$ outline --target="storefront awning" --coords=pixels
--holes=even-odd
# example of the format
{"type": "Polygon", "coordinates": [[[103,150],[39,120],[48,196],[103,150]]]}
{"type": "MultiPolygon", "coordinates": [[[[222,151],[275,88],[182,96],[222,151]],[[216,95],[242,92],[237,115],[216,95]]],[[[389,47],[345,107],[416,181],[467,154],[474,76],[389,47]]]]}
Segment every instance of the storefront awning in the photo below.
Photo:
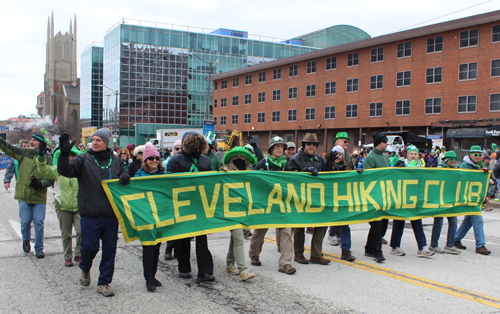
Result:
{"type": "Polygon", "coordinates": [[[484,135],[484,136],[488,138],[495,137],[500,137],[500,126],[493,126],[485,130],[484,135]]]}
{"type": "Polygon", "coordinates": [[[484,138],[486,129],[484,128],[476,128],[474,129],[448,129],[446,133],[446,138],[484,138]]]}

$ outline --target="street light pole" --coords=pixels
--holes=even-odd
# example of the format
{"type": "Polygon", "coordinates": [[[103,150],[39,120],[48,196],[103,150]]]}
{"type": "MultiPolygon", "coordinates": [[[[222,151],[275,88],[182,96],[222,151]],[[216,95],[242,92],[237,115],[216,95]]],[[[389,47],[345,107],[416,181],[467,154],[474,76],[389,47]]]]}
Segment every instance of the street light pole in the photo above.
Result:
{"type": "Polygon", "coordinates": [[[208,116],[209,111],[210,89],[211,77],[212,71],[219,61],[218,57],[214,64],[210,61],[211,62],[208,62],[204,60],[197,55],[193,53],[193,55],[197,57],[200,60],[205,63],[208,63],[209,65],[208,82],[206,99],[206,103],[204,115],[204,120],[208,120],[209,114],[208,116]]]}

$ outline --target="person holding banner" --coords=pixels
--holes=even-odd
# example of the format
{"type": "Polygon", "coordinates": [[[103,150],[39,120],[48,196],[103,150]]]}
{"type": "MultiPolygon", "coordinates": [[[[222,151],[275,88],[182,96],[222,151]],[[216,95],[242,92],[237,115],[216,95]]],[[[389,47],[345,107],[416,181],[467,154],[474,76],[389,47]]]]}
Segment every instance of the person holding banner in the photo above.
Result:
{"type": "MultiPolygon", "coordinates": [[[[306,133],[302,141],[302,146],[299,150],[298,153],[289,160],[286,170],[291,171],[310,172],[313,176],[317,176],[319,172],[324,171],[326,167],[325,159],[320,155],[316,153],[319,142],[315,133],[306,133]]],[[[309,260],[304,257],[304,251],[305,233],[304,228],[294,228],[294,241],[295,261],[302,264],[308,264],[310,263],[324,265],[328,264],[332,261],[322,257],[322,246],[325,233],[326,227],[315,227],[311,243],[311,258],[309,260]]]]}
{"type": "MultiPolygon", "coordinates": [[[[167,241],[166,247],[164,255],[165,260],[172,260],[176,256],[175,252],[176,253],[175,249],[177,245],[178,240],[173,240],[171,241],[167,241]],[[174,254],[171,253],[174,252],[174,254]]],[[[166,160],[163,161],[163,166],[166,170],[168,163],[172,157],[179,153],[180,153],[182,144],[181,140],[176,140],[173,145],[172,148],[172,154],[169,155],[166,160]]]]}
{"type": "MultiPolygon", "coordinates": [[[[206,149],[208,144],[203,135],[196,132],[187,132],[183,135],[182,142],[182,151],[171,158],[167,165],[167,172],[172,173],[211,171],[211,166],[209,158],[201,153],[206,149]]],[[[198,268],[198,274],[195,282],[199,283],[205,281],[214,281],[213,270],[213,261],[212,256],[208,248],[207,235],[196,236],[196,252],[198,268]]],[[[176,247],[179,273],[181,278],[191,278],[191,267],[190,262],[191,242],[190,238],[178,239],[176,247]]]]}

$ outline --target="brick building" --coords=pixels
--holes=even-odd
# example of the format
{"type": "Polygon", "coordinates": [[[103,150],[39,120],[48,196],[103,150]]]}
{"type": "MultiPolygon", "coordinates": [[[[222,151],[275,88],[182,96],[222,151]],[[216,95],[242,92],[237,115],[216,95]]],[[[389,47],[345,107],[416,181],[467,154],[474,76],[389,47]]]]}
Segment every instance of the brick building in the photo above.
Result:
{"type": "Polygon", "coordinates": [[[270,136],[279,135],[298,144],[306,132],[316,132],[321,143],[319,152],[331,148],[336,132],[347,131],[352,140],[350,150],[371,142],[372,132],[406,130],[419,135],[441,135],[446,146],[451,147],[457,152],[467,150],[472,144],[489,145],[483,135],[486,128],[493,125],[500,125],[500,10],[488,13],[390,34],[298,55],[219,74],[214,76],[213,113],[217,131],[220,135],[233,130],[238,130],[258,138],[259,145],[265,150],[270,136]]]}

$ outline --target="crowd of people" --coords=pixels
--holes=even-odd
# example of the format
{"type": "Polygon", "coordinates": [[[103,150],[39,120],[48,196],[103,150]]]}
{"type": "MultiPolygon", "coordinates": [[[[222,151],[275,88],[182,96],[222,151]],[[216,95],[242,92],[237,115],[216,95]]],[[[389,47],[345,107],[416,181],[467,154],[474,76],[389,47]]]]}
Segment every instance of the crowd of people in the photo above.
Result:
{"type": "MultiPolygon", "coordinates": [[[[71,267],[75,261],[81,270],[79,281],[84,287],[91,284],[90,270],[97,254],[102,248],[97,292],[105,296],[113,296],[114,292],[110,285],[113,277],[118,236],[118,221],[102,186],[102,180],[119,179],[120,184],[129,185],[130,178],[175,173],[213,171],[298,171],[317,176],[320,172],[335,171],[356,171],[360,175],[367,169],[398,167],[434,167],[472,169],[484,171],[493,170],[491,185],[494,189],[488,190],[488,195],[497,199],[495,191],[500,182],[500,149],[492,145],[493,155],[487,155],[481,147],[473,145],[460,164],[454,151],[437,146],[429,155],[410,144],[400,153],[387,151],[387,137],[379,133],[373,133],[373,150],[347,153],[350,139],[346,132],[337,133],[331,150],[322,156],[317,152],[319,143],[316,133],[306,133],[299,147],[278,136],[271,137],[265,156],[253,138],[249,137],[247,145],[225,152],[216,148],[215,134],[211,132],[204,136],[195,132],[188,132],[169,149],[158,150],[149,143],[137,146],[130,144],[125,148],[111,149],[110,144],[111,132],[106,128],[100,128],[93,134],[91,147],[77,146],[68,134],[61,135],[58,148],[51,152],[47,146],[47,139],[38,132],[17,147],[0,138],[0,149],[13,158],[4,178],[4,189],[10,189],[11,178],[16,177],[15,198],[19,203],[23,252],[31,252],[31,223],[35,226],[35,253],[37,258],[44,258],[43,237],[48,188],[52,187],[55,208],[60,225],[63,246],[64,266],[71,267]],[[76,230],[76,245],[73,252],[72,228],[76,230]]],[[[351,262],[356,260],[351,251],[351,231],[349,225],[307,228],[276,228],[277,249],[279,253],[278,272],[291,275],[297,272],[291,263],[327,265],[331,262],[322,255],[323,238],[327,235],[331,245],[340,245],[342,259],[351,262]],[[305,232],[312,232],[310,259],[304,255],[305,232]]],[[[457,217],[448,217],[448,232],[444,248],[438,247],[443,223],[443,217],[434,218],[430,247],[427,243],[421,219],[411,221],[417,244],[417,257],[427,257],[437,253],[459,254],[466,248],[461,241],[470,229],[474,229],[476,253],[486,255],[492,253],[486,248],[482,215],[465,216],[459,228],[457,217]]],[[[244,230],[236,229],[230,232],[228,252],[226,258],[226,271],[244,281],[256,276],[247,266],[243,239],[250,238],[248,255],[252,266],[261,266],[260,255],[268,229],[244,230]]],[[[215,281],[213,259],[206,234],[194,237],[197,266],[196,283],[215,281]]],[[[177,259],[179,276],[183,278],[191,278],[191,237],[167,242],[164,256],[166,260],[177,259]]],[[[373,258],[377,262],[385,261],[381,245],[389,243],[384,238],[389,224],[388,220],[371,221],[364,254],[373,258]]],[[[161,244],[142,246],[143,273],[147,290],[153,292],[162,283],[156,278],[161,244]]],[[[400,257],[406,255],[401,246],[405,220],[394,220],[390,242],[390,253],[400,257]]]]}

